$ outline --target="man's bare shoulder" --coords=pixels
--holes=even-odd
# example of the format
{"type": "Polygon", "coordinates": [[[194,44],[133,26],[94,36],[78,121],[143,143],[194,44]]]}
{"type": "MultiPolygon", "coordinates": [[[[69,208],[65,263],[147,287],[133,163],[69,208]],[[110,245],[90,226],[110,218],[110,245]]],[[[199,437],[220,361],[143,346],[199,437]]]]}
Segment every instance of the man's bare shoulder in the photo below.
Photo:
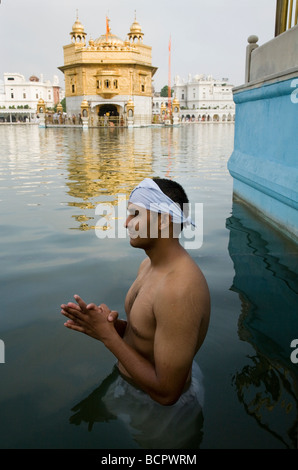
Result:
{"type": "Polygon", "coordinates": [[[138,274],[142,273],[145,270],[149,268],[150,264],[151,264],[150,259],[149,257],[146,257],[140,264],[138,271],[138,274]]]}
{"type": "Polygon", "coordinates": [[[163,298],[166,301],[178,301],[181,299],[187,303],[188,300],[192,302],[196,301],[205,304],[207,311],[210,300],[209,288],[205,276],[195,261],[188,255],[186,255],[179,260],[174,266],[165,276],[159,286],[158,291],[158,296],[163,298]]]}
{"type": "Polygon", "coordinates": [[[191,259],[182,257],[174,268],[167,273],[159,284],[154,299],[153,309],[157,326],[162,331],[166,331],[177,343],[177,333],[188,346],[187,350],[191,350],[197,352],[203,342],[207,332],[210,318],[210,311],[211,307],[209,290],[206,279],[198,265],[191,259]]]}
{"type": "Polygon", "coordinates": [[[207,287],[207,284],[204,276],[200,268],[196,262],[187,254],[186,254],[174,265],[174,269],[170,270],[164,281],[170,284],[174,284],[174,286],[178,284],[187,286],[188,285],[192,286],[201,283],[207,287]]]}

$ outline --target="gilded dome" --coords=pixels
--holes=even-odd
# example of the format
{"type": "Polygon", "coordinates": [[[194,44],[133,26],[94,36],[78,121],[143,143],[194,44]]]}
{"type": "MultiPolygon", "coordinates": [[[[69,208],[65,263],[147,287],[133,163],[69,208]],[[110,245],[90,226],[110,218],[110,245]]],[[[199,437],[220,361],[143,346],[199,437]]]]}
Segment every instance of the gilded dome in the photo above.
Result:
{"type": "Polygon", "coordinates": [[[84,33],[84,27],[81,22],[80,22],[78,18],[77,18],[74,24],[73,23],[72,31],[75,33],[84,33]]]}
{"type": "Polygon", "coordinates": [[[115,35],[109,32],[107,37],[106,34],[101,35],[99,38],[95,39],[94,43],[95,45],[99,45],[107,42],[114,45],[124,45],[124,41],[122,39],[115,35]],[[108,42],[107,40],[108,38],[108,42]]]}
{"type": "Polygon", "coordinates": [[[142,32],[140,24],[135,20],[131,26],[130,29],[130,33],[135,34],[141,33],[142,32]]]}
{"type": "Polygon", "coordinates": [[[140,25],[135,18],[135,19],[130,28],[130,30],[128,34],[128,39],[133,42],[136,40],[138,40],[138,42],[142,42],[143,40],[144,33],[143,33],[140,25]]]}

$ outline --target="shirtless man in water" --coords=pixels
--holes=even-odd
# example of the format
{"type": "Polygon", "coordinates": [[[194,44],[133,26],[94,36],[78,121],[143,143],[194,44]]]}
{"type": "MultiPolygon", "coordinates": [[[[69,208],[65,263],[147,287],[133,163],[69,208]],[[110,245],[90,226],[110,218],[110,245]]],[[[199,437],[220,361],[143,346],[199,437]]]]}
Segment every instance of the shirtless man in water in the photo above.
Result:
{"type": "Polygon", "coordinates": [[[104,304],[98,306],[92,303],[87,305],[78,295],[73,296],[77,303],[62,304],[60,312],[68,318],[65,324],[67,328],[84,333],[102,342],[114,355],[118,360],[118,367],[122,376],[149,395],[153,400],[163,405],[173,405],[190,385],[193,359],[204,341],[208,329],[210,312],[210,300],[208,287],[205,278],[198,266],[181,245],[177,236],[177,226],[181,230],[186,217],[181,210],[189,201],[182,187],[175,182],[163,179],[151,180],[147,178],[132,192],[128,205],[128,216],[126,222],[131,246],[143,249],[147,256],[140,266],[136,279],[128,291],[125,301],[126,321],[118,319],[118,313],[111,310],[104,304]],[[159,200],[179,204],[180,224],[172,211],[164,212],[156,209],[153,203],[159,200]],[[153,225],[157,230],[156,236],[151,236],[153,225]]]}

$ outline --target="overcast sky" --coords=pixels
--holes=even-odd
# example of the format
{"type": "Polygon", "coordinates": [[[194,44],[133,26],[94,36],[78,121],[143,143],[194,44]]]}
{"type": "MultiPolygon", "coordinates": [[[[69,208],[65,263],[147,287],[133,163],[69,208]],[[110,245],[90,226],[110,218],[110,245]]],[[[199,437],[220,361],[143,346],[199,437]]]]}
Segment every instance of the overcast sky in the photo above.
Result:
{"type": "Polygon", "coordinates": [[[70,43],[70,33],[78,11],[78,16],[85,28],[87,39],[95,39],[105,33],[105,19],[107,14],[110,19],[111,32],[125,40],[135,16],[142,28],[144,35],[144,44],[152,46],[152,65],[158,68],[154,78],[154,87],[157,92],[168,83],[168,44],[171,35],[171,69],[172,85],[175,74],[187,80],[188,74],[202,74],[211,75],[217,79],[228,77],[230,83],[236,86],[244,83],[245,53],[248,35],[256,34],[259,38],[259,46],[274,38],[276,0],[112,0],[0,0],[0,42],[1,46],[0,61],[0,80],[5,72],[19,72],[28,80],[31,75],[43,75],[45,79],[52,80],[54,75],[58,75],[60,86],[64,89],[64,76],[57,68],[63,64],[63,46],[70,43]]]}

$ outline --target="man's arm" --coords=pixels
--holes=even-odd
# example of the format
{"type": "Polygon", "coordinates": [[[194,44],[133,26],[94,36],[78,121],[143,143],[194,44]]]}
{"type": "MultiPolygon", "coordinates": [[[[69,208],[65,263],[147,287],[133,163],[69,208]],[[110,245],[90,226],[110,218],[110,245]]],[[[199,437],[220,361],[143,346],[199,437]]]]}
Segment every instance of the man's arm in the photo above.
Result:
{"type": "Polygon", "coordinates": [[[111,312],[108,317],[108,321],[112,321],[114,321],[114,323],[115,328],[120,337],[123,338],[127,324],[127,322],[126,320],[118,319],[114,320],[114,311],[111,311],[111,312]]]}
{"type": "Polygon", "coordinates": [[[62,313],[71,320],[65,323],[69,328],[82,332],[103,342],[122,364],[135,383],[156,401],[164,405],[170,405],[177,401],[182,392],[192,365],[193,358],[197,350],[199,326],[201,321],[201,313],[198,307],[198,300],[189,295],[187,288],[170,279],[160,287],[154,303],[154,311],[156,319],[156,329],[154,343],[154,351],[155,365],[141,355],[121,338],[111,322],[107,321],[107,310],[102,306],[98,307],[91,303],[81,312],[70,312],[62,309],[62,313]]]}
{"type": "Polygon", "coordinates": [[[201,272],[195,268],[188,269],[182,274],[177,275],[177,272],[172,272],[160,283],[154,299],[153,310],[156,322],[153,349],[154,365],[144,359],[137,358],[131,351],[124,350],[119,342],[117,346],[106,344],[109,349],[115,354],[128,373],[137,384],[155,400],[164,405],[171,405],[178,400],[184,389],[191,371],[194,357],[205,339],[209,323],[210,309],[210,299],[208,287],[205,279],[201,272]]]}
{"type": "Polygon", "coordinates": [[[181,278],[178,282],[174,276],[168,278],[159,288],[153,305],[156,322],[153,350],[154,364],[150,362],[119,337],[115,340],[111,337],[107,337],[104,342],[107,348],[116,356],[132,379],[138,386],[151,396],[151,398],[163,405],[172,405],[178,400],[184,389],[192,366],[193,359],[198,349],[200,326],[202,321],[204,302],[200,308],[199,295],[196,290],[190,296],[189,284],[181,285],[181,278]]]}
{"type": "Polygon", "coordinates": [[[82,333],[101,341],[116,357],[124,366],[136,384],[146,392],[151,395],[151,390],[157,388],[154,366],[123,340],[114,326],[110,309],[104,304],[97,306],[94,304],[87,304],[76,294],[75,299],[79,304],[70,303],[61,305],[61,313],[69,319],[63,324],[68,328],[82,333]]]}

